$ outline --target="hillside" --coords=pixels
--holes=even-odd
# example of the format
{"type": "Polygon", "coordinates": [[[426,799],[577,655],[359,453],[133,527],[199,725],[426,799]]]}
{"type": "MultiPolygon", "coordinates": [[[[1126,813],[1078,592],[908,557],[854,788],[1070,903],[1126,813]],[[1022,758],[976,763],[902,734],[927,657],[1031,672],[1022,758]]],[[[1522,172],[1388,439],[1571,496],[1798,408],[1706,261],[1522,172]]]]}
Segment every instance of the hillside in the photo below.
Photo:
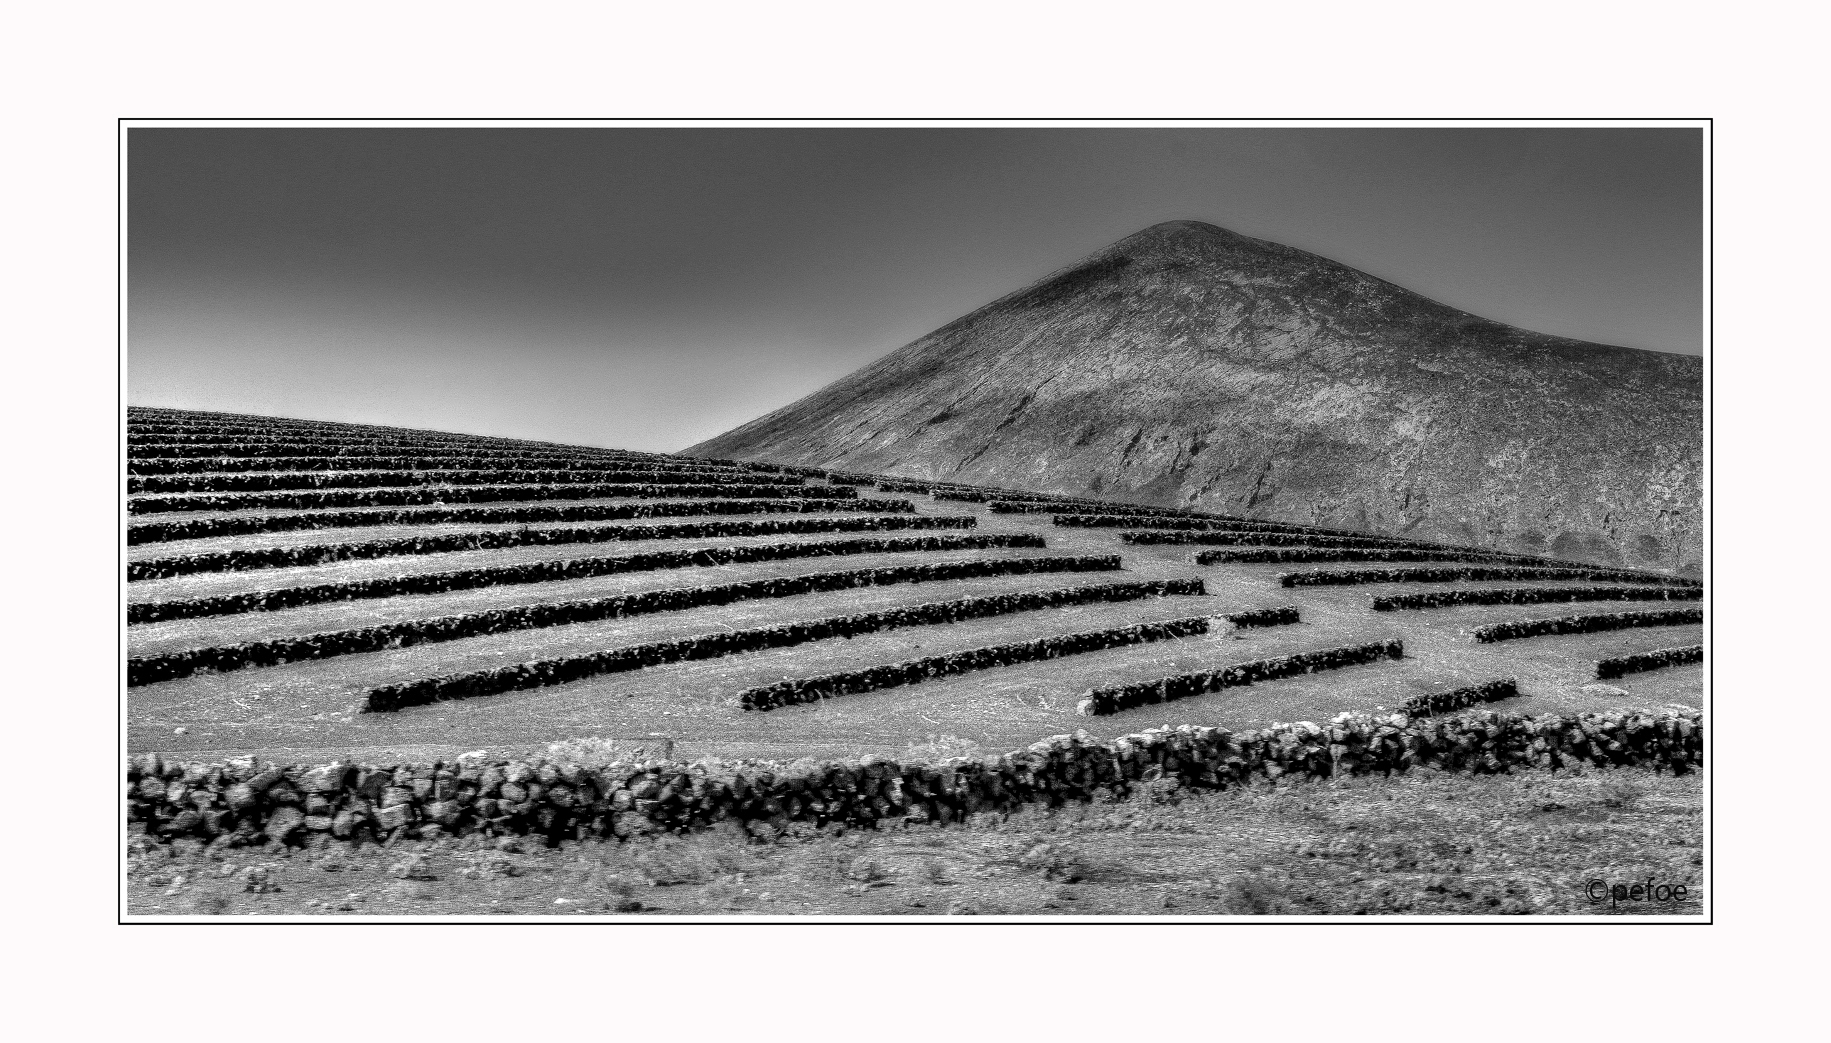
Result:
{"type": "Polygon", "coordinates": [[[283,751],[287,757],[406,756],[446,759],[482,746],[536,752],[581,736],[639,745],[663,737],[695,757],[891,756],[932,734],[964,737],[989,749],[1010,749],[1075,730],[1183,724],[1248,728],[1382,708],[1506,677],[1519,687],[1502,705],[1561,712],[1697,700],[1700,668],[1681,664],[1595,687],[1601,659],[1698,643],[1700,585],[1644,572],[1576,568],[1468,548],[1061,497],[893,481],[855,473],[749,465],[428,432],[138,408],[129,412],[126,599],[129,750],[214,758],[283,751]],[[1329,656],[1329,663],[1168,694],[1174,705],[1138,705],[1135,686],[1294,656],[1329,656]],[[1472,628],[1575,616],[1599,625],[1488,642],[1472,628]],[[1091,690],[1126,694],[1080,711],[1091,690]]]}
{"type": "MultiPolygon", "coordinates": [[[[1218,878],[1168,875],[1168,860],[1239,848],[1238,809],[1258,800],[1249,792],[1273,781],[1367,777],[1340,810],[1364,802],[1387,822],[1436,820],[1408,838],[1437,851],[1437,861],[1412,862],[1402,907],[1444,913],[1501,900],[1507,912],[1569,908],[1576,900],[1565,880],[1584,865],[1627,867],[1692,880],[1682,855],[1622,858],[1626,832],[1604,833],[1589,804],[1530,829],[1508,825],[1481,842],[1493,857],[1468,859],[1468,821],[1459,808],[1479,797],[1526,804],[1548,815],[1568,804],[1523,789],[1381,785],[1415,766],[1457,774],[1589,765],[1685,773],[1701,763],[1704,590],[1697,580],[1396,538],[1055,495],[401,429],[132,407],[127,413],[125,811],[135,852],[128,907],[203,912],[405,913],[486,903],[490,912],[550,909],[561,900],[610,913],[639,907],[619,882],[575,890],[534,849],[563,841],[655,840],[602,849],[616,879],[691,887],[695,855],[656,836],[724,825],[707,856],[741,855],[786,910],[883,911],[846,887],[978,913],[1085,902],[1090,911],[1232,909],[1218,878]],[[1070,857],[1011,867],[1004,843],[956,827],[979,812],[1085,805],[1110,826],[1053,818],[1104,851],[1119,830],[1202,831],[1181,855],[1150,842],[1126,852],[1151,870],[1103,879],[1067,898],[1053,886],[1062,874],[1099,875],[1070,857]],[[822,868],[865,853],[820,842],[821,831],[882,825],[949,827],[918,846],[951,848],[940,875],[909,864],[912,849],[881,849],[885,870],[841,883],[822,868]],[[1244,790],[1247,803],[1179,811],[1162,825],[1133,825],[1187,788],[1244,790]],[[745,853],[790,850],[811,835],[805,857],[745,853]]],[[[1334,895],[1344,912],[1399,908],[1298,851],[1290,874],[1246,883],[1282,901],[1334,895]]],[[[1267,815],[1254,845],[1315,829],[1309,797],[1282,802],[1267,815]]],[[[707,911],[766,903],[748,892],[700,892],[707,911]]],[[[1343,853],[1414,859],[1415,845],[1343,853]]]]}
{"type": "Polygon", "coordinates": [[[989,484],[1476,545],[1572,559],[1695,572],[1701,561],[1702,385],[1700,359],[1545,336],[1469,315],[1316,255],[1190,221],[1156,225],[974,312],[795,403],[686,451],[685,455],[863,470],[924,479],[989,484]]]}

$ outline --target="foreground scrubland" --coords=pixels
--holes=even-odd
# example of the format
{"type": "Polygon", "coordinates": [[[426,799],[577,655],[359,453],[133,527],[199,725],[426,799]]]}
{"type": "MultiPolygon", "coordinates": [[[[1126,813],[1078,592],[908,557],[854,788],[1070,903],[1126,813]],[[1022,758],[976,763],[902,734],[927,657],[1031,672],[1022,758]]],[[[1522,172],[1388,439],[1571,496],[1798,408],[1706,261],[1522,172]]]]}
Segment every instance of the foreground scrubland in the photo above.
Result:
{"type": "Polygon", "coordinates": [[[293,850],[131,842],[125,887],[128,916],[552,917],[997,916],[1140,915],[1144,916],[1601,914],[1700,916],[1703,912],[1703,789],[1698,774],[1675,777],[1634,768],[1583,768],[1487,776],[1435,773],[1257,786],[1218,792],[1188,790],[1163,779],[1129,799],[974,817],[963,825],[850,830],[794,827],[770,843],[731,828],[629,841],[566,842],[550,849],[534,839],[451,838],[358,846],[332,842],[293,850]],[[1605,889],[1648,883],[1687,888],[1680,902],[1611,901],[1605,889]]]}

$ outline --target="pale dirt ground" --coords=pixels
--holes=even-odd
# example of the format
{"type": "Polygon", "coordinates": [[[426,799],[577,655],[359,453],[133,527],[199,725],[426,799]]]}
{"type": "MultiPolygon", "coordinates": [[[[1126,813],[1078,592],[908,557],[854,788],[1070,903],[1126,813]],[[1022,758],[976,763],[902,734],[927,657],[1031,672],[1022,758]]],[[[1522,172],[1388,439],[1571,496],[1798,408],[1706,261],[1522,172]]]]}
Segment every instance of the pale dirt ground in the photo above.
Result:
{"type": "MultiPolygon", "coordinates": [[[[1595,690],[1592,664],[1601,657],[1701,641],[1698,625],[1475,644],[1467,629],[1491,621],[1664,607],[1623,603],[1467,607],[1376,614],[1368,606],[1377,593],[1445,589],[1445,584],[1282,588],[1275,577],[1310,566],[1258,565],[1194,566],[1195,548],[1124,546],[1112,530],[1055,528],[1047,515],[995,515],[981,505],[911,496],[921,512],[976,516],[979,532],[1036,532],[1048,539],[1049,549],[828,557],[758,565],[676,570],[359,602],[130,627],[130,651],[138,653],[249,640],[536,602],[924,561],[1048,554],[1121,554],[1125,571],[890,586],[522,632],[171,681],[128,690],[129,749],[214,758],[250,752],[294,760],[448,758],[470,750],[535,753],[556,740],[592,736],[622,743],[671,738],[682,756],[763,757],[893,755],[926,735],[957,735],[989,749],[1007,749],[1082,727],[1103,738],[1172,723],[1219,724],[1236,730],[1289,720],[1325,720],[1339,711],[1393,709],[1415,694],[1507,676],[1517,677],[1524,696],[1504,708],[1533,711],[1700,704],[1703,668],[1689,667],[1632,675],[1595,690]],[[1007,591],[1185,576],[1203,578],[1210,595],[1030,612],[961,625],[921,627],[605,676],[578,683],[383,714],[358,714],[362,694],[375,684],[661,639],[1007,591]],[[1304,623],[1116,649],[759,713],[738,709],[735,696],[752,685],[967,648],[1143,621],[1287,605],[1299,606],[1304,623]],[[1279,654],[1390,638],[1404,639],[1408,658],[1238,689],[1100,719],[1075,716],[1073,704],[1088,686],[1144,680],[1279,654]]],[[[468,553],[335,565],[351,578],[451,567],[468,553]]],[[[274,585],[280,569],[200,578],[246,590],[274,585]]],[[[613,544],[610,553],[692,546],[704,540],[613,544]]],[[[579,547],[516,550],[531,559],[580,556],[579,547]]],[[[351,539],[356,531],[344,530],[321,539],[351,539]]]]}

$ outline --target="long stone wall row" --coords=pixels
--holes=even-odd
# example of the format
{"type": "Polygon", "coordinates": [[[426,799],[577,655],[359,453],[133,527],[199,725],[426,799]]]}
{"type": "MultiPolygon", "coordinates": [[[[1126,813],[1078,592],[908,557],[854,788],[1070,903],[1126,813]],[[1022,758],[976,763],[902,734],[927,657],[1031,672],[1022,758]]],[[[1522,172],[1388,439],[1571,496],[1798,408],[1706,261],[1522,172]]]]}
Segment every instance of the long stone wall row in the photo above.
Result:
{"type": "Polygon", "coordinates": [[[450,503],[488,503],[623,498],[632,499],[796,498],[828,500],[856,499],[857,489],[846,487],[764,484],[666,484],[646,483],[494,485],[367,490],[346,489],[311,492],[144,495],[128,499],[128,513],[140,515],[160,513],[271,510],[310,510],[361,507],[435,506],[450,503]]]}
{"type": "Polygon", "coordinates": [[[126,539],[130,546],[204,538],[341,528],[446,524],[451,523],[498,524],[554,523],[705,516],[814,513],[914,514],[914,503],[900,499],[714,499],[673,501],[637,501],[543,505],[429,507],[401,509],[357,509],[296,514],[233,516],[130,524],[126,539]]]}
{"type": "Polygon", "coordinates": [[[1694,579],[1623,570],[1570,567],[1461,566],[1457,567],[1379,569],[1315,570],[1279,575],[1279,581],[1283,587],[1422,582],[1565,580],[1586,580],[1664,584],[1676,586],[1702,586],[1694,579]]]}
{"type": "Polygon", "coordinates": [[[315,565],[333,562],[528,546],[553,546],[678,539],[693,540],[776,535],[975,529],[978,520],[972,516],[866,515],[848,517],[729,520],[648,525],[581,526],[538,529],[525,528],[472,531],[354,542],[213,552],[129,561],[126,574],[130,582],[209,572],[246,571],[315,565]]]}
{"type": "Polygon", "coordinates": [[[721,545],[703,548],[588,557],[275,589],[205,598],[133,603],[128,606],[129,625],[171,620],[278,610],[328,602],[434,594],[504,585],[554,582],[637,572],[756,563],[834,556],[1000,549],[1043,549],[1046,541],[1033,533],[872,537],[816,541],[721,545]]]}
{"type": "Polygon", "coordinates": [[[619,467],[504,468],[496,466],[456,469],[441,464],[437,468],[215,473],[189,473],[129,478],[128,494],[224,493],[332,489],[367,489],[395,487],[542,484],[601,484],[610,482],[652,484],[702,484],[723,481],[754,485],[801,486],[806,480],[797,476],[763,475],[700,467],[682,468],[663,466],[619,467]]]}
{"type": "Polygon", "coordinates": [[[1677,601],[1702,599],[1702,589],[1697,587],[1655,586],[1606,587],[1534,587],[1481,590],[1461,589],[1373,598],[1371,606],[1375,611],[1441,608],[1468,605],[1542,604],[1578,602],[1625,601],[1677,601]]]}
{"type": "Polygon", "coordinates": [[[1472,633],[1476,641],[1485,643],[1533,637],[1602,632],[1622,629],[1699,624],[1703,622],[1702,608],[1641,612],[1627,612],[1569,616],[1546,619],[1512,621],[1490,624],[1475,628],[1472,633]]]}
{"type": "Polygon", "coordinates": [[[869,827],[899,822],[950,823],[970,814],[1125,795],[1141,783],[1164,777],[1197,788],[1225,788],[1278,779],[1402,773],[1416,767],[1475,773],[1582,766],[1638,766],[1684,774],[1703,764],[1705,726],[1698,710],[1528,716],[1487,711],[1427,720],[1345,714],[1322,726],[1303,721],[1239,733],[1194,725],[1155,729],[1103,742],[1078,731],[999,756],[910,765],[877,758],[823,764],[808,772],[786,773],[780,766],[755,762],[650,762],[593,767],[548,760],[471,759],[415,765],[286,765],[249,759],[191,763],[148,753],[131,758],[126,768],[125,811],[131,825],[159,838],[191,837],[234,845],[303,842],[317,836],[360,841],[455,834],[540,835],[552,841],[684,831],[736,819],[757,836],[772,836],[791,821],[869,827]]]}
{"type": "MultiPolygon", "coordinates": [[[[926,680],[1152,642],[1208,634],[1213,623],[1210,617],[1200,616],[1038,638],[1027,641],[970,649],[866,668],[806,678],[792,679],[748,689],[740,694],[739,703],[747,710],[766,711],[784,706],[920,683],[926,680]]],[[[1200,579],[1163,581],[1162,594],[1202,594],[1200,579]]]]}
{"type": "Polygon", "coordinates": [[[1502,562],[1514,560],[1511,555],[1474,551],[1441,550],[1373,549],[1318,547],[1269,547],[1262,549],[1222,550],[1198,552],[1194,558],[1195,564],[1203,566],[1238,563],[1403,562],[1502,562]]]}
{"type": "MultiPolygon", "coordinates": [[[[260,667],[496,634],[733,603],[888,585],[954,581],[1033,573],[1028,558],[989,558],[849,570],[535,604],[409,620],[299,636],[130,657],[127,664],[128,685],[138,686],[205,672],[260,667]]],[[[1095,570],[1112,568],[1111,559],[1096,559],[1095,570]]],[[[1199,579],[1191,592],[1203,593],[1199,579]]]]}
{"type": "Polygon", "coordinates": [[[1228,531],[1349,536],[1353,534],[1299,525],[1238,519],[1222,520],[1156,514],[1140,508],[1138,513],[1057,514],[1052,517],[1052,524],[1058,527],[1156,529],[1176,531],[1228,531]]]}
{"type": "Polygon", "coordinates": [[[544,453],[514,450],[467,449],[423,450],[408,454],[342,456],[234,457],[212,456],[167,457],[130,460],[127,474],[143,477],[264,472],[312,473],[375,470],[434,470],[499,469],[522,470],[594,470],[615,473],[654,470],[664,467],[671,470],[697,470],[716,475],[732,474],[750,478],[764,472],[686,461],[662,464],[651,460],[604,459],[557,452],[544,453]]]}
{"type": "Polygon", "coordinates": [[[1641,672],[1673,666],[1701,663],[1704,657],[1703,645],[1694,645],[1668,648],[1602,660],[1597,665],[1597,677],[1604,680],[1622,677],[1630,673],[1641,672]]]}
{"type": "MultiPolygon", "coordinates": [[[[904,627],[936,625],[1053,607],[1163,595],[1173,592],[1201,594],[1200,581],[1172,580],[994,595],[819,619],[768,627],[734,630],[606,650],[595,653],[522,663],[503,667],[382,686],[367,692],[365,706],[369,712],[386,712],[448,700],[480,697],[574,682],[604,674],[860,635],[904,627]],[[1126,598],[1114,595],[1115,587],[1127,588],[1126,598]]],[[[1115,556],[1063,556],[1014,559],[1010,574],[1119,570],[1119,557],[1115,556]]]]}
{"type": "Polygon", "coordinates": [[[609,459],[645,459],[635,454],[578,447],[525,444],[388,439],[349,439],[339,436],[313,439],[290,437],[283,439],[259,440],[130,440],[128,456],[140,459],[209,456],[240,457],[406,455],[424,451],[445,450],[513,450],[525,453],[539,451],[564,451],[573,455],[609,459]]]}
{"type": "Polygon", "coordinates": [[[1463,687],[1448,691],[1416,696],[1403,705],[1404,712],[1414,717],[1424,717],[1454,712],[1475,705],[1518,697],[1517,682],[1511,678],[1501,678],[1476,685],[1463,687]]]}
{"type": "MultiPolygon", "coordinates": [[[[1077,703],[1077,712],[1084,716],[1104,716],[1143,706],[1163,703],[1266,681],[1403,657],[1403,642],[1397,638],[1377,642],[1294,654],[1242,663],[1216,670],[1178,675],[1125,685],[1092,689],[1077,703]]],[[[1297,622],[1297,609],[1287,609],[1290,622],[1297,622]]]]}
{"type": "Polygon", "coordinates": [[[1122,541],[1128,544],[1143,546],[1190,545],[1228,546],[1239,545],[1276,547],[1281,546],[1306,546],[1322,548],[1400,549],[1443,551],[1461,549],[1421,541],[1359,536],[1325,536],[1308,533],[1277,532],[1257,530],[1194,529],[1186,530],[1145,529],[1138,531],[1124,531],[1119,534],[1122,541]]]}

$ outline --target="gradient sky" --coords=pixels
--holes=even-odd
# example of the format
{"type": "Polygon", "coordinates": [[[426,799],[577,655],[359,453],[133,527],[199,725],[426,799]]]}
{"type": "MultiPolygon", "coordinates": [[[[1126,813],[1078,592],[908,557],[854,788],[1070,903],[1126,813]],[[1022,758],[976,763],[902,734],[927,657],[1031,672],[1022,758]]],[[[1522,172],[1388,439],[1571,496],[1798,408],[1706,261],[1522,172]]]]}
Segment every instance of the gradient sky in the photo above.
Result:
{"type": "Polygon", "coordinates": [[[128,142],[129,402],[409,426],[660,451],[680,450],[798,398],[955,318],[1135,231],[1162,220],[1196,219],[1318,253],[1484,317],[1551,334],[1693,355],[1702,347],[1702,136],[1698,129],[133,129],[128,142]]]}

